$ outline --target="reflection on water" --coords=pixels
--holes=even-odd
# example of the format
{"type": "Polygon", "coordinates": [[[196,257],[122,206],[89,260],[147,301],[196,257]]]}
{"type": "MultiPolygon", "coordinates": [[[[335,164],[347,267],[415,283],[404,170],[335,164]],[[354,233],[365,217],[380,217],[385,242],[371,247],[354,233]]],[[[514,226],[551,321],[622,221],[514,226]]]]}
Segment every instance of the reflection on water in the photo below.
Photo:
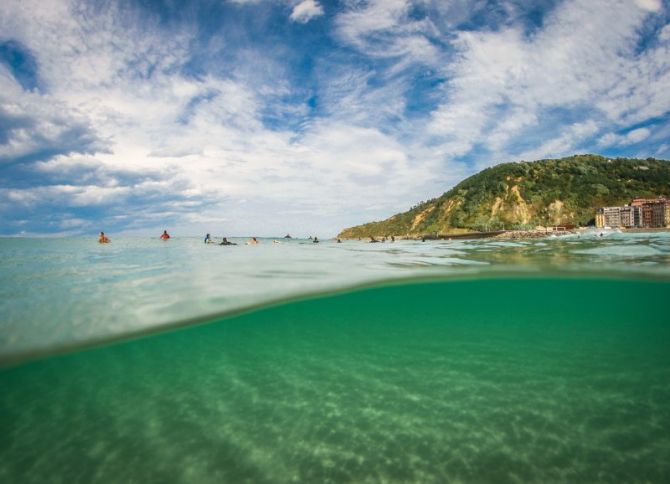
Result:
{"type": "Polygon", "coordinates": [[[494,273],[525,272],[605,273],[670,278],[670,233],[647,234],[627,234],[609,233],[600,238],[596,233],[520,241],[516,240],[400,241],[375,244],[353,241],[337,244],[329,240],[316,245],[308,241],[294,240],[273,244],[264,239],[259,246],[231,246],[205,245],[200,238],[174,239],[164,243],[155,239],[115,238],[112,244],[99,246],[94,239],[0,239],[0,359],[22,352],[129,333],[189,319],[203,318],[287,298],[398,278],[484,276],[494,273]]]}

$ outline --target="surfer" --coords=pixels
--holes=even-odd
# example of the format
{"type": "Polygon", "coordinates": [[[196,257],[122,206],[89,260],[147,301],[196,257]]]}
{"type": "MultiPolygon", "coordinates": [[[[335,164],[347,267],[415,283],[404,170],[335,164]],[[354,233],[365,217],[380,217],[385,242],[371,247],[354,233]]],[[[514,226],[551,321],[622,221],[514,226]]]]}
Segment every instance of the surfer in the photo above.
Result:
{"type": "Polygon", "coordinates": [[[369,243],[376,243],[380,242],[373,236],[370,236],[371,241],[370,239],[369,243]]]}
{"type": "Polygon", "coordinates": [[[212,243],[212,240],[209,233],[207,233],[205,237],[204,242],[205,244],[212,243]]]}
{"type": "Polygon", "coordinates": [[[225,245],[223,246],[232,245],[238,245],[235,243],[229,242],[225,236],[222,241],[219,245],[225,245]]]}
{"type": "Polygon", "coordinates": [[[259,243],[256,237],[252,237],[250,241],[246,242],[246,245],[255,245],[259,244],[259,243]]]}
{"type": "Polygon", "coordinates": [[[318,237],[314,237],[313,241],[311,242],[315,243],[319,243],[318,237]]]}
{"type": "Polygon", "coordinates": [[[168,234],[166,230],[165,229],[163,233],[160,237],[161,240],[166,240],[170,239],[170,235],[168,234]]]}
{"type": "Polygon", "coordinates": [[[105,232],[100,232],[100,234],[98,242],[101,243],[110,243],[110,239],[103,233],[105,232]]]}

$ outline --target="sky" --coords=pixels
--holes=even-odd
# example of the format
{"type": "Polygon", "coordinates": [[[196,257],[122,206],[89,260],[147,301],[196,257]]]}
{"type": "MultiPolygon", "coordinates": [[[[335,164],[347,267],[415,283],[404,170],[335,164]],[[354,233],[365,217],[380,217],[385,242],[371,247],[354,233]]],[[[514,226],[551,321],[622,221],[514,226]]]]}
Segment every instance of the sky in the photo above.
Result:
{"type": "Polygon", "coordinates": [[[158,0],[1,0],[0,5],[0,235],[86,236],[103,230],[110,235],[158,235],[166,228],[172,235],[265,236],[335,236],[342,228],[385,218],[442,193],[483,168],[503,162],[560,157],[582,152],[611,156],[670,158],[670,6],[667,0],[158,0]]]}

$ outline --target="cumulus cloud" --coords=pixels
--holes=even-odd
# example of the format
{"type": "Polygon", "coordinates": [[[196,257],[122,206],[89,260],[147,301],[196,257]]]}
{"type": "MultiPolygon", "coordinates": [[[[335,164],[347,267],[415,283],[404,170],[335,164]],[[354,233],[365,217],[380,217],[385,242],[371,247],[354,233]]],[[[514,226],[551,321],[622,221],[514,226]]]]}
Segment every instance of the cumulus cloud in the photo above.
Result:
{"type": "Polygon", "coordinates": [[[290,15],[290,19],[295,22],[302,23],[306,23],[316,17],[323,15],[324,13],[323,7],[315,0],[304,0],[294,6],[290,15]]]}

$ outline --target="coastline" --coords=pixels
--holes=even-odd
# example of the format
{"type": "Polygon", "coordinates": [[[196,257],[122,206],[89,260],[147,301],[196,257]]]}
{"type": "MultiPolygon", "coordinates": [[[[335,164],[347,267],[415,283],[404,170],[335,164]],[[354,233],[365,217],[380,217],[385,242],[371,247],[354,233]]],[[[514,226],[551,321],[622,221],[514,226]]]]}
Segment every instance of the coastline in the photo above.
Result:
{"type": "MultiPolygon", "coordinates": [[[[392,235],[397,240],[411,240],[415,241],[428,240],[470,240],[490,238],[503,239],[534,239],[548,237],[558,237],[583,233],[597,230],[597,228],[593,226],[564,230],[555,230],[549,227],[530,230],[505,230],[485,232],[476,232],[436,234],[432,234],[392,235]]],[[[639,234],[648,233],[670,232],[670,227],[661,227],[659,228],[617,228],[616,230],[626,233],[635,233],[639,234]]],[[[340,237],[341,240],[368,241],[371,237],[354,237],[352,238],[340,237]]],[[[391,236],[378,237],[378,242],[382,242],[384,238],[388,240],[391,236]]]]}

